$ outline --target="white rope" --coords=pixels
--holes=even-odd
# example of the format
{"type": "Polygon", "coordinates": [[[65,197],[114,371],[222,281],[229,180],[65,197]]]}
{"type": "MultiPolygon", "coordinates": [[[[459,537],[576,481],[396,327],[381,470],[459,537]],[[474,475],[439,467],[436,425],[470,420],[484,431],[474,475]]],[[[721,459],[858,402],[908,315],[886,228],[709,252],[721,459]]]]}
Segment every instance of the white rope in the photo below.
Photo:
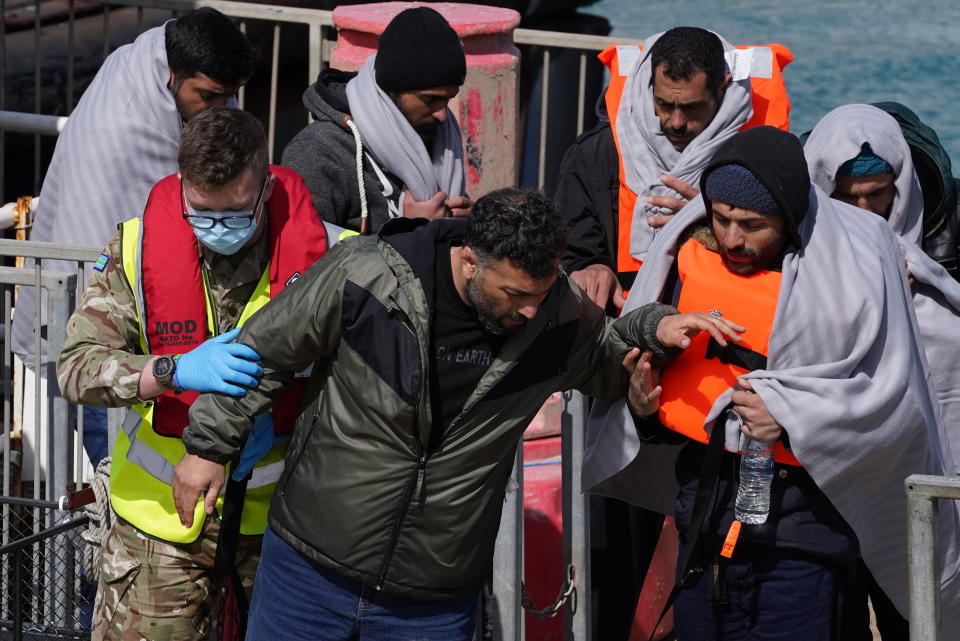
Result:
{"type": "Polygon", "coordinates": [[[345,124],[349,127],[354,137],[356,145],[356,157],[355,161],[361,208],[361,234],[367,230],[368,208],[363,176],[363,146],[361,134],[358,128],[351,118],[348,115],[344,120],[345,124]]]}
{"type": "Polygon", "coordinates": [[[83,508],[90,520],[87,528],[79,535],[86,543],[83,552],[81,561],[86,577],[92,582],[99,581],[101,548],[114,521],[114,516],[110,502],[110,476],[111,458],[107,457],[101,460],[91,481],[91,484],[96,500],[83,508]]]}

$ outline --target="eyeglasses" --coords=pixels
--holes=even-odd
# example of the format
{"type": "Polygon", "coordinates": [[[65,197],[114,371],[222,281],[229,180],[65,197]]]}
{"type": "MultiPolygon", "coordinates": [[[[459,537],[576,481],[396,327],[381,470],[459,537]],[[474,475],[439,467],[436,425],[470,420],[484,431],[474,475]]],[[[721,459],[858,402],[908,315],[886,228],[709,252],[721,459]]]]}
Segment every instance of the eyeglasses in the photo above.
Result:
{"type": "Polygon", "coordinates": [[[180,193],[182,216],[187,223],[192,227],[200,229],[211,229],[218,223],[229,229],[246,229],[251,225],[254,217],[259,209],[266,183],[268,177],[265,177],[254,206],[252,210],[233,214],[227,213],[217,213],[208,215],[195,213],[187,206],[182,177],[180,181],[180,193]]]}

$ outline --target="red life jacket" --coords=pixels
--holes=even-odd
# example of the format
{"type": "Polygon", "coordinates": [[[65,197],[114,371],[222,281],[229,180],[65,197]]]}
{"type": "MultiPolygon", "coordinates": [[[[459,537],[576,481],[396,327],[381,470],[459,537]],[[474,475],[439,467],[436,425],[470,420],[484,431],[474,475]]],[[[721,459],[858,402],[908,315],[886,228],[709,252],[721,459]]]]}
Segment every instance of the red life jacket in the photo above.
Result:
{"type": "MultiPolygon", "coordinates": [[[[141,320],[151,355],[184,354],[218,333],[217,328],[208,328],[206,310],[207,298],[202,274],[198,238],[182,216],[180,181],[177,175],[171,175],[157,183],[151,191],[143,217],[141,280],[143,292],[143,315],[141,320]]],[[[276,177],[273,193],[265,206],[270,248],[269,278],[271,299],[306,271],[327,250],[327,238],[324,226],[313,205],[312,199],[301,177],[290,168],[270,165],[270,172],[276,177]]],[[[155,399],[152,427],[158,434],[180,438],[188,423],[188,410],[199,394],[190,390],[179,393],[166,392],[155,399]]],[[[289,433],[300,410],[307,378],[296,378],[294,385],[280,393],[273,407],[273,417],[276,434],[289,433]]]]}

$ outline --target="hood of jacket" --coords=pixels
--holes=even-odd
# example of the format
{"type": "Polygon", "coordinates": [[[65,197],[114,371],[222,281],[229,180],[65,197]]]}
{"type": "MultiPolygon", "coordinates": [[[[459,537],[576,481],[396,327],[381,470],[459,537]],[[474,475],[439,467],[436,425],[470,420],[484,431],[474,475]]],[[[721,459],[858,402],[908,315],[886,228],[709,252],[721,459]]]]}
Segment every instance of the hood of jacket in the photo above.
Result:
{"type": "Polygon", "coordinates": [[[406,262],[415,278],[419,280],[431,313],[433,312],[435,285],[435,262],[437,258],[437,248],[463,237],[466,226],[466,219],[447,218],[432,220],[420,218],[414,219],[399,218],[388,221],[379,232],[380,239],[393,247],[406,262]],[[430,247],[433,251],[423,251],[430,247]]]}
{"type": "Polygon", "coordinates": [[[807,165],[800,142],[794,135],[770,126],[759,126],[737,133],[720,147],[701,176],[700,189],[705,205],[708,218],[712,216],[712,204],[706,196],[706,180],[713,170],[723,165],[738,164],[748,168],[773,196],[787,220],[787,227],[794,245],[801,245],[798,229],[808,209],[810,184],[807,165]]]}
{"type": "Polygon", "coordinates": [[[308,87],[303,94],[303,104],[316,120],[330,120],[339,124],[345,115],[349,115],[349,105],[346,94],[346,83],[355,76],[357,72],[346,72],[331,68],[321,71],[316,82],[308,87]]]}
{"type": "Polygon", "coordinates": [[[922,191],[924,204],[924,236],[941,225],[942,220],[951,215],[956,208],[957,196],[950,158],[940,141],[935,131],[921,121],[915,113],[904,105],[894,102],[879,102],[872,105],[889,114],[896,119],[911,150],[913,162],[922,191]]]}

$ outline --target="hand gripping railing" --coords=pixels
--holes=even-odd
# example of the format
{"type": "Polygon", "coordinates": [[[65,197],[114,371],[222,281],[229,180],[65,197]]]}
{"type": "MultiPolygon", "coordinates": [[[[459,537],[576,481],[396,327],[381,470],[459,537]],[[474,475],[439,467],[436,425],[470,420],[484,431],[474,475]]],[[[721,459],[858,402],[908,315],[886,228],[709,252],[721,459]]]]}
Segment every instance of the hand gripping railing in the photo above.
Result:
{"type": "Polygon", "coordinates": [[[914,474],[906,478],[908,541],[908,556],[909,634],[911,641],[937,641],[940,615],[940,580],[937,559],[937,535],[938,499],[960,500],[960,478],[914,474]]]}

